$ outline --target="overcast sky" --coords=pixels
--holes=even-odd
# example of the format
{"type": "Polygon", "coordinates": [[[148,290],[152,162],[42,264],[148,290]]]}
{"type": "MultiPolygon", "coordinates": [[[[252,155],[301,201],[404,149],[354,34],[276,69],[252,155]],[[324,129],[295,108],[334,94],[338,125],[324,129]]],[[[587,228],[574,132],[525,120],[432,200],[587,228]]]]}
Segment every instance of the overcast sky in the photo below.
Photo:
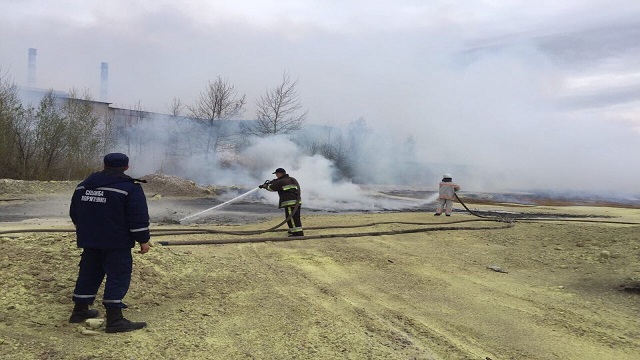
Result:
{"type": "Polygon", "coordinates": [[[189,105],[209,81],[221,76],[247,96],[248,105],[243,118],[254,118],[254,100],[270,87],[277,85],[285,71],[297,80],[302,106],[309,111],[308,122],[340,126],[363,117],[373,128],[400,142],[412,135],[426,161],[441,164],[469,165],[480,170],[467,182],[478,188],[561,188],[640,193],[640,1],[634,0],[434,0],[412,1],[259,0],[249,1],[196,0],[182,1],[148,0],[72,1],[50,0],[0,0],[0,66],[19,86],[27,83],[27,48],[37,48],[37,87],[63,90],[89,88],[97,99],[100,91],[100,62],[109,62],[109,101],[120,107],[133,107],[138,102],[149,111],[166,112],[174,96],[189,105]]]}

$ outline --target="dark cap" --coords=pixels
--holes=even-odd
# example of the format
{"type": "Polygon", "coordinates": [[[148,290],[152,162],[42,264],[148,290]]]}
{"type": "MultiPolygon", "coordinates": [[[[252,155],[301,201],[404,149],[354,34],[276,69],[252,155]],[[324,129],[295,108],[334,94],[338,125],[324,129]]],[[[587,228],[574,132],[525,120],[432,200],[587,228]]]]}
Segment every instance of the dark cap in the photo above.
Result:
{"type": "Polygon", "coordinates": [[[129,163],[129,159],[125,154],[119,153],[110,153],[104,156],[104,165],[108,167],[127,167],[129,163]]]}
{"type": "Polygon", "coordinates": [[[286,174],[286,173],[285,169],[281,168],[277,168],[272,174],[281,173],[286,174]]]}

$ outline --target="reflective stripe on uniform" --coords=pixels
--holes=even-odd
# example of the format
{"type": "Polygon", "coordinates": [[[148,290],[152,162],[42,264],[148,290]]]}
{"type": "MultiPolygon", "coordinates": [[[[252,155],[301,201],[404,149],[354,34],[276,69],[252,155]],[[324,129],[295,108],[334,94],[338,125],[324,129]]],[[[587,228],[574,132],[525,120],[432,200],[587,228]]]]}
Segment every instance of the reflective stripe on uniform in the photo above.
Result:
{"type": "Polygon", "coordinates": [[[145,228],[141,228],[131,229],[128,231],[132,232],[137,232],[146,231],[150,229],[147,227],[143,227],[145,228]]]}
{"type": "Polygon", "coordinates": [[[301,227],[293,227],[295,228],[291,228],[287,231],[290,233],[297,232],[303,232],[303,228],[301,227]]]}
{"type": "Polygon", "coordinates": [[[284,191],[294,189],[298,189],[298,187],[299,186],[291,184],[293,185],[286,185],[282,187],[283,192],[284,191]]]}
{"type": "MultiPolygon", "coordinates": [[[[295,206],[298,201],[296,200],[290,200],[288,201],[284,201],[279,205],[284,206],[295,206]]],[[[300,203],[301,205],[301,200],[300,203]]]]}
{"type": "Polygon", "coordinates": [[[80,298],[95,298],[96,296],[96,294],[90,295],[83,295],[75,294],[74,292],[73,297],[80,298]]]}
{"type": "Polygon", "coordinates": [[[128,192],[123,190],[114,188],[106,187],[100,187],[96,189],[99,190],[110,191],[120,193],[126,195],[128,195],[128,192]]]}
{"type": "Polygon", "coordinates": [[[124,301],[120,300],[110,300],[104,299],[103,298],[102,303],[121,303],[124,301]]]}

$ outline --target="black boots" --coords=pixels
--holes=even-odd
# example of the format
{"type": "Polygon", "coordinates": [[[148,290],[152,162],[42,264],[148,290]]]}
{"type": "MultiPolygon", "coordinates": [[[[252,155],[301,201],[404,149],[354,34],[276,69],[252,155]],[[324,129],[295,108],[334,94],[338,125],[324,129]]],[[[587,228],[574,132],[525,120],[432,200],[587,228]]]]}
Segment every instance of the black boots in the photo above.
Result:
{"type": "Polygon", "coordinates": [[[304,233],[302,232],[293,232],[295,233],[291,233],[287,236],[289,237],[293,237],[304,236],[304,233]]]}
{"type": "Polygon", "coordinates": [[[106,307],[107,317],[105,331],[107,333],[127,332],[136,330],[144,328],[147,325],[146,322],[132,322],[128,320],[123,317],[121,308],[110,307],[106,307]]]}
{"type": "Polygon", "coordinates": [[[70,317],[69,320],[70,323],[80,323],[90,318],[95,318],[99,316],[99,312],[94,309],[89,309],[89,304],[75,303],[74,308],[70,317]]]}
{"type": "MultiPolygon", "coordinates": [[[[131,322],[123,317],[121,308],[106,307],[107,316],[105,332],[110,333],[125,332],[132,331],[144,328],[147,324],[144,322],[131,322]]],[[[90,318],[94,318],[98,317],[99,313],[96,309],[89,309],[89,304],[84,304],[76,303],[69,320],[70,323],[80,323],[90,318]]]]}

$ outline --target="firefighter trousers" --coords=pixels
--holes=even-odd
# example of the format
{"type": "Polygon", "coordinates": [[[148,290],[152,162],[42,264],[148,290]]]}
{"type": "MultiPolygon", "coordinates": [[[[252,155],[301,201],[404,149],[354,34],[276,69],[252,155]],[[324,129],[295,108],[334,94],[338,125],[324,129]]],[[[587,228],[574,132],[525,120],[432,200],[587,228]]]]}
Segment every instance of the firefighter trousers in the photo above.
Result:
{"type": "MultiPolygon", "coordinates": [[[[298,206],[298,208],[293,215],[287,222],[289,228],[288,232],[292,235],[302,235],[303,229],[301,222],[300,215],[301,206],[298,206]]],[[[296,206],[284,206],[285,213],[285,217],[287,220],[296,206]]]]}
{"type": "Polygon", "coordinates": [[[106,275],[103,299],[102,303],[106,307],[126,308],[127,307],[123,300],[130,286],[133,260],[130,248],[124,249],[98,249],[84,248],[81,257],[78,276],[73,295],[73,301],[77,303],[86,304],[93,304],[96,298],[98,290],[106,275]]]}
{"type": "Polygon", "coordinates": [[[444,207],[445,212],[447,215],[451,215],[453,207],[453,200],[447,199],[438,199],[438,203],[436,211],[436,214],[441,214],[444,207]]]}

